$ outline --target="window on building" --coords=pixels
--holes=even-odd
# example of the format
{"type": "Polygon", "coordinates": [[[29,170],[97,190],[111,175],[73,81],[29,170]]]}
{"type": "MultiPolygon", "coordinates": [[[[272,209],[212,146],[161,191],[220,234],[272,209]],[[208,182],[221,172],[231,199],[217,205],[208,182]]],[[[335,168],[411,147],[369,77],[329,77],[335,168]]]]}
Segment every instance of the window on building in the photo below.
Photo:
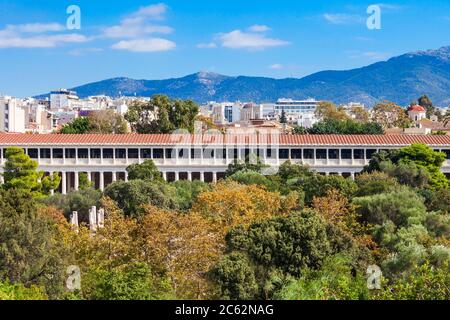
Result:
{"type": "Polygon", "coordinates": [[[225,159],[226,157],[226,149],[216,149],[215,155],[216,159],[225,159]]]}
{"type": "Polygon", "coordinates": [[[202,157],[202,149],[195,148],[197,149],[191,149],[191,159],[201,159],[202,157]]]}
{"type": "Polygon", "coordinates": [[[109,149],[110,148],[106,149],[103,149],[103,158],[106,159],[113,159],[114,157],[114,149],[109,149]]]}
{"type": "Polygon", "coordinates": [[[118,148],[120,149],[115,149],[115,158],[118,159],[126,159],[126,149],[122,148],[118,148]]]}
{"type": "Polygon", "coordinates": [[[138,159],[139,157],[139,149],[136,149],[132,148],[134,149],[130,149],[126,150],[128,151],[128,159],[138,159]]]}
{"type": "Polygon", "coordinates": [[[101,149],[97,149],[98,148],[94,149],[90,149],[90,158],[93,159],[100,159],[101,157],[101,149]]]}
{"type": "Polygon", "coordinates": [[[233,149],[228,149],[228,157],[232,159],[238,159],[239,157],[239,150],[235,148],[233,149]]]}
{"type": "Polygon", "coordinates": [[[142,149],[140,150],[141,154],[141,158],[144,159],[151,159],[152,157],[152,149],[142,149]]]}
{"type": "Polygon", "coordinates": [[[352,150],[350,149],[342,149],[341,152],[341,159],[350,160],[352,159],[352,150]]]}
{"type": "Polygon", "coordinates": [[[316,152],[316,159],[327,159],[327,150],[325,149],[317,149],[316,152]]]}
{"type": "Polygon", "coordinates": [[[214,159],[215,155],[215,150],[213,149],[207,148],[205,149],[204,150],[204,156],[203,154],[204,159],[214,159]]]}
{"type": "Polygon", "coordinates": [[[291,158],[294,159],[302,159],[302,149],[292,149],[291,152],[291,158]]]}
{"type": "Polygon", "coordinates": [[[28,153],[29,157],[33,159],[37,159],[38,157],[39,152],[38,149],[28,149],[28,153]]]}
{"type": "Polygon", "coordinates": [[[78,158],[81,159],[85,159],[89,158],[89,150],[87,149],[78,149],[78,158]]]}
{"type": "Polygon", "coordinates": [[[178,158],[181,159],[189,159],[189,149],[183,148],[182,149],[178,149],[178,158]]]}
{"type": "Polygon", "coordinates": [[[169,149],[165,149],[165,158],[167,159],[171,159],[177,156],[176,155],[174,152],[174,149],[170,148],[169,149]]]}
{"type": "Polygon", "coordinates": [[[339,159],[339,149],[329,149],[328,152],[328,158],[331,159],[339,159]]]}
{"type": "Polygon", "coordinates": [[[64,149],[52,149],[53,154],[53,158],[56,159],[63,159],[64,157],[64,149]]]}
{"type": "Polygon", "coordinates": [[[65,149],[65,158],[68,159],[75,159],[76,157],[76,149],[65,149]]]}
{"type": "Polygon", "coordinates": [[[289,159],[289,149],[279,149],[279,158],[282,159],[289,159]]]}
{"type": "Polygon", "coordinates": [[[354,159],[365,159],[365,153],[363,149],[355,149],[354,152],[354,159]]]}
{"type": "Polygon", "coordinates": [[[153,149],[153,159],[164,159],[164,149],[153,149]]]}
{"type": "Polygon", "coordinates": [[[304,158],[307,159],[314,159],[314,153],[315,153],[314,149],[304,149],[304,158]]]}
{"type": "Polygon", "coordinates": [[[450,158],[450,149],[445,149],[441,151],[446,154],[446,159],[449,160],[450,158]]]}

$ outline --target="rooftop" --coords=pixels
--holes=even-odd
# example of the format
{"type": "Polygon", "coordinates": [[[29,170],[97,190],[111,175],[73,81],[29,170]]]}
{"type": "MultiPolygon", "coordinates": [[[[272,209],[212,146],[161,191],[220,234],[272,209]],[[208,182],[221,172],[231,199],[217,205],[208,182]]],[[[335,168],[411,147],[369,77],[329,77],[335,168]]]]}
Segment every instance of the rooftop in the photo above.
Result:
{"type": "Polygon", "coordinates": [[[441,146],[450,147],[450,136],[414,135],[294,135],[276,134],[268,135],[249,133],[250,134],[212,135],[157,134],[151,135],[127,134],[122,135],[108,134],[91,134],[73,135],[51,134],[12,134],[2,133],[0,136],[0,145],[6,146],[73,145],[71,146],[86,145],[111,146],[118,145],[174,145],[178,144],[193,145],[208,144],[225,145],[231,145],[240,144],[244,145],[257,144],[303,145],[324,146],[334,145],[365,146],[406,146],[415,143],[424,143],[431,146],[441,146]]]}

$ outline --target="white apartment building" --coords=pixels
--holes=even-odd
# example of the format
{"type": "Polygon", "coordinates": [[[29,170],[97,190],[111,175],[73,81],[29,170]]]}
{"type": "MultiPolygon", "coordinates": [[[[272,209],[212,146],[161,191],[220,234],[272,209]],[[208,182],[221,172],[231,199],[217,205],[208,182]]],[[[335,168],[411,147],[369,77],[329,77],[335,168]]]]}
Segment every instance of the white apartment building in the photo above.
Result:
{"type": "Polygon", "coordinates": [[[22,100],[8,96],[2,96],[0,99],[0,132],[23,133],[25,132],[27,120],[27,110],[26,106],[22,102],[22,100]]]}
{"type": "Polygon", "coordinates": [[[436,150],[444,152],[447,156],[442,171],[450,177],[450,136],[419,136],[397,135],[374,136],[360,135],[347,136],[337,135],[286,135],[271,131],[264,133],[253,133],[229,135],[112,135],[0,134],[0,165],[2,169],[5,162],[4,152],[7,147],[21,147],[32,158],[38,162],[39,169],[47,173],[59,172],[62,180],[59,192],[66,193],[71,190],[77,190],[79,186],[79,173],[87,173],[90,180],[94,182],[95,187],[102,190],[109,184],[117,180],[127,180],[126,167],[149,159],[153,160],[167,181],[186,180],[200,180],[208,182],[214,182],[222,178],[230,163],[248,158],[252,154],[259,157],[265,163],[275,170],[286,161],[301,163],[322,174],[335,174],[347,177],[353,177],[362,171],[374,153],[382,150],[402,148],[418,142],[424,143],[436,150]]]}
{"type": "Polygon", "coordinates": [[[279,99],[275,105],[275,113],[281,115],[283,109],[287,115],[297,115],[305,113],[315,113],[318,106],[319,102],[314,99],[300,100],[287,99],[281,98],[283,99],[279,99]]]}
{"type": "Polygon", "coordinates": [[[55,111],[64,110],[74,110],[72,109],[82,107],[79,101],[79,97],[77,96],[76,92],[65,89],[59,89],[50,93],[50,109],[55,111]]]}

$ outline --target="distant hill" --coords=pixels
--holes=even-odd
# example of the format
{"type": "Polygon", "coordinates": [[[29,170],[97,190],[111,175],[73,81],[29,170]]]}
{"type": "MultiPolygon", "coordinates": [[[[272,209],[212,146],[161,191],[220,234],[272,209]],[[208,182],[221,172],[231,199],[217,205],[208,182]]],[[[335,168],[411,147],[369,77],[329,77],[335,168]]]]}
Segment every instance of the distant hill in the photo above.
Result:
{"type": "Polygon", "coordinates": [[[135,94],[139,96],[149,96],[159,93],[166,94],[174,98],[191,99],[199,103],[210,101],[236,101],[273,102],[282,97],[286,98],[303,99],[311,97],[322,100],[331,100],[337,103],[344,103],[352,101],[362,102],[370,106],[381,100],[390,100],[405,105],[416,99],[423,94],[428,94],[435,104],[441,106],[450,106],[450,46],[435,50],[423,51],[406,54],[364,67],[345,71],[323,71],[298,79],[291,78],[281,79],[242,76],[232,77],[206,72],[201,72],[180,78],[161,80],[136,80],[128,78],[116,78],[88,84],[73,88],[82,97],[104,94],[115,97],[121,95],[131,96],[135,94]]]}

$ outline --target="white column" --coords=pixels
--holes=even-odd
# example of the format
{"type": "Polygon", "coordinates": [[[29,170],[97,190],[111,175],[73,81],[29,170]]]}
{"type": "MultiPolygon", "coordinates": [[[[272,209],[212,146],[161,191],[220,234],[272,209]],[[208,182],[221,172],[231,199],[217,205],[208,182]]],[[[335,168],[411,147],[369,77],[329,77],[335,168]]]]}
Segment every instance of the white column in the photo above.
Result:
{"type": "Polygon", "coordinates": [[[128,182],[128,173],[129,172],[125,171],[124,176],[125,182],[128,182]]]}
{"type": "Polygon", "coordinates": [[[163,178],[166,182],[168,178],[167,176],[167,172],[163,172],[163,178]]]}
{"type": "Polygon", "coordinates": [[[66,172],[61,172],[61,180],[62,190],[62,194],[67,194],[67,185],[66,172]]]}
{"type": "Polygon", "coordinates": [[[112,172],[112,182],[116,182],[117,180],[117,172],[113,171],[115,172],[112,172]]]}
{"type": "Polygon", "coordinates": [[[175,173],[175,181],[179,181],[179,173],[177,170],[175,173]]]}
{"type": "Polygon", "coordinates": [[[200,172],[200,181],[204,182],[205,180],[204,172],[200,172]]]}
{"type": "Polygon", "coordinates": [[[74,179],[75,179],[74,183],[74,187],[75,191],[78,191],[79,189],[79,172],[75,171],[77,172],[74,172],[74,179]]]}
{"type": "Polygon", "coordinates": [[[355,180],[355,172],[352,172],[351,175],[351,179],[354,180],[355,180]]]}
{"type": "Polygon", "coordinates": [[[188,172],[188,181],[192,181],[192,172],[188,172]]]}
{"type": "Polygon", "coordinates": [[[93,182],[92,181],[92,172],[87,172],[87,174],[86,172],[89,183],[93,182]]]}
{"type": "Polygon", "coordinates": [[[99,172],[99,187],[101,191],[104,191],[104,172],[99,172]]]}
{"type": "Polygon", "coordinates": [[[217,172],[213,172],[213,183],[217,183],[217,172]]]}

